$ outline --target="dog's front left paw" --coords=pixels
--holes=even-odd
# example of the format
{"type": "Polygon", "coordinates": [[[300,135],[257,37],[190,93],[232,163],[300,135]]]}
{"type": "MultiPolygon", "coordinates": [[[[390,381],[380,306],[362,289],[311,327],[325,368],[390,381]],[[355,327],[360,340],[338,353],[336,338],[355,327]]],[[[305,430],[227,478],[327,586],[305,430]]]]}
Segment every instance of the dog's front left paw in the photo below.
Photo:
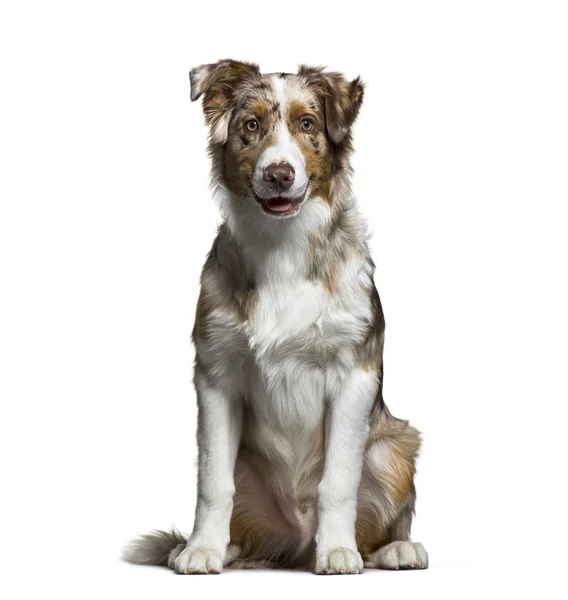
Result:
{"type": "Polygon", "coordinates": [[[213,549],[201,547],[186,547],[174,561],[174,571],[179,574],[217,574],[222,571],[223,563],[223,558],[220,553],[213,549]]]}
{"type": "Polygon", "coordinates": [[[326,550],[322,552],[318,552],[315,571],[318,574],[359,574],[363,572],[363,562],[359,552],[346,548],[339,547],[326,550]]]}

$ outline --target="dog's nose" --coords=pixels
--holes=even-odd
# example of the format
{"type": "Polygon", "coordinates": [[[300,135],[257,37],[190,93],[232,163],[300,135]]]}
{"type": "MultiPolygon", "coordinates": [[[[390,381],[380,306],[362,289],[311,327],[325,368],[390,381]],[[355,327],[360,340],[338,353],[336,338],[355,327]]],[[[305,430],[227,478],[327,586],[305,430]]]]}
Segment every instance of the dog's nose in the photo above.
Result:
{"type": "Polygon", "coordinates": [[[287,190],[293,185],[295,177],[295,172],[292,166],[287,163],[273,163],[264,169],[264,181],[274,184],[281,189],[287,190]]]}

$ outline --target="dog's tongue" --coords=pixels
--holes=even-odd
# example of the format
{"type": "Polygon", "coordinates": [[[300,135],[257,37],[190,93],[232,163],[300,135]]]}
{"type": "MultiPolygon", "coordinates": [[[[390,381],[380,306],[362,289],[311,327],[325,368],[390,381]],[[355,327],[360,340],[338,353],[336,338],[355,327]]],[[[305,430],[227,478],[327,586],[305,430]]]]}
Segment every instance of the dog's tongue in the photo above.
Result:
{"type": "Polygon", "coordinates": [[[276,212],[285,212],[291,209],[293,204],[289,199],[279,197],[275,197],[266,200],[266,205],[269,210],[276,212]]]}

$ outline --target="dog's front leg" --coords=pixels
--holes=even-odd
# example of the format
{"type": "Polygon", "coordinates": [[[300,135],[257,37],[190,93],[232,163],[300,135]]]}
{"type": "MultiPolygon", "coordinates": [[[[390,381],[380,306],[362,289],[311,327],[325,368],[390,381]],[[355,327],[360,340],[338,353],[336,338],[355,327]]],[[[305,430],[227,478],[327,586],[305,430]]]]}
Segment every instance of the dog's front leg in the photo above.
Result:
{"type": "Polygon", "coordinates": [[[241,434],[242,408],[240,397],[232,397],[213,383],[206,374],[197,369],[195,380],[198,402],[198,450],[199,454],[198,491],[194,528],[185,548],[174,562],[174,570],[181,574],[219,573],[222,569],[230,534],[230,523],[235,488],[234,481],[234,468],[241,434]]]}
{"type": "Polygon", "coordinates": [[[323,574],[361,573],[363,569],[363,561],[357,549],[355,537],[355,528],[358,490],[362,471],[364,451],[369,432],[369,417],[378,387],[378,376],[374,373],[357,368],[351,371],[337,391],[330,399],[326,414],[326,452],[323,477],[318,489],[318,526],[316,538],[317,547],[316,556],[316,573],[323,574]]]}

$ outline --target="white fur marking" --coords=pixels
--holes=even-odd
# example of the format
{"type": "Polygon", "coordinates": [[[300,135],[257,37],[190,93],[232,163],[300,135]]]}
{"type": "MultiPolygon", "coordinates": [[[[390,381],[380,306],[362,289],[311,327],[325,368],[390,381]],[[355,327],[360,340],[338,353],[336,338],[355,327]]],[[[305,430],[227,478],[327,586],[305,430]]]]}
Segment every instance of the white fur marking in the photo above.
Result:
{"type": "Polygon", "coordinates": [[[367,458],[371,467],[386,473],[392,472],[392,468],[390,464],[390,450],[386,441],[382,440],[374,443],[369,449],[367,453],[367,458]]]}
{"type": "Polygon", "coordinates": [[[279,195],[290,198],[298,198],[303,194],[308,184],[305,165],[305,159],[301,150],[291,136],[286,123],[285,114],[287,104],[286,89],[286,83],[284,79],[277,76],[272,77],[273,87],[280,106],[280,120],[275,144],[267,148],[258,158],[253,178],[253,187],[256,194],[262,197],[268,197],[264,188],[264,171],[270,164],[286,162],[290,164],[295,172],[295,179],[292,187],[279,195]]]}

